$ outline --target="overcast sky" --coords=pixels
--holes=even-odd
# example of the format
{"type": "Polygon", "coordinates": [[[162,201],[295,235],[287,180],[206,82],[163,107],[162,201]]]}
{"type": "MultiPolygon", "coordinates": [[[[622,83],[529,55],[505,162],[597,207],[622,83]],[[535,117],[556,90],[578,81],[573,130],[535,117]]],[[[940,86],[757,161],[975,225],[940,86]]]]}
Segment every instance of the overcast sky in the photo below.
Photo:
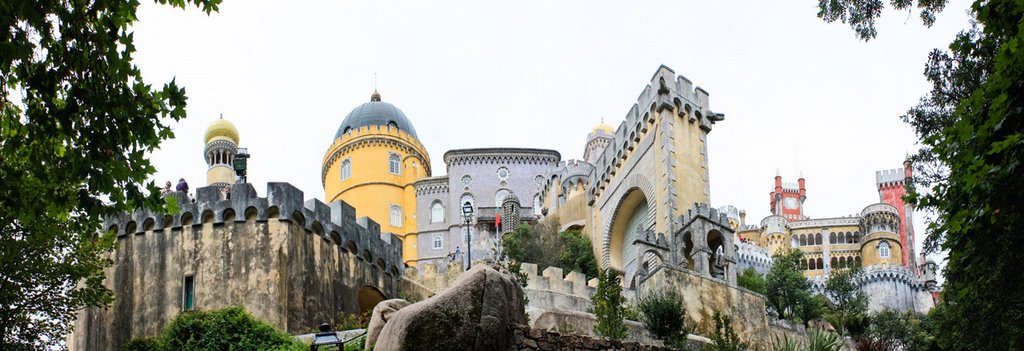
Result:
{"type": "MultiPolygon", "coordinates": [[[[898,118],[929,89],[922,72],[930,49],[946,47],[956,33],[968,25],[966,0],[952,0],[931,29],[923,27],[916,13],[887,11],[878,25],[879,38],[866,43],[858,40],[847,25],[822,23],[814,0],[730,1],[518,1],[410,2],[275,1],[229,0],[211,17],[193,8],[184,11],[143,1],[135,29],[136,61],[148,83],[162,84],[173,78],[188,91],[188,119],[172,124],[176,136],[152,156],[158,184],[184,176],[194,188],[205,185],[202,133],[221,113],[240,129],[241,145],[251,152],[249,178],[262,197],[268,181],[288,181],[304,191],[306,198],[324,198],[320,176],[322,159],[343,118],[353,108],[368,100],[376,82],[382,98],[405,111],[430,154],[434,176],[446,173],[441,155],[451,149],[479,147],[523,147],[555,149],[566,159],[581,159],[587,134],[602,118],[617,127],[660,64],[666,65],[709,92],[711,110],[726,114],[726,120],[715,125],[708,139],[712,206],[734,205],[747,211],[749,224],[769,215],[768,197],[776,170],[790,183],[803,171],[807,186],[806,215],[816,218],[850,215],[879,200],[874,181],[875,171],[901,167],[906,154],[916,149],[914,132],[898,118]]],[[[919,213],[916,222],[919,242],[925,225],[919,213]]]]}

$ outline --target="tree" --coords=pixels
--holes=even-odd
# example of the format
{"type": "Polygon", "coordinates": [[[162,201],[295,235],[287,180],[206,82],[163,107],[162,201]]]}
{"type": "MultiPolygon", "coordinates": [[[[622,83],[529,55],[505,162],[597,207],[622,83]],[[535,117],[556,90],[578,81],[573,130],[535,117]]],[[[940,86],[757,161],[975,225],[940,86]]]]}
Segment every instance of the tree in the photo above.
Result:
{"type": "Polygon", "coordinates": [[[887,309],[872,314],[870,317],[870,325],[865,336],[873,342],[888,346],[893,349],[913,351],[920,350],[927,350],[927,345],[928,341],[922,329],[921,318],[909,311],[905,312],[887,309]]]}
{"type": "MultiPolygon", "coordinates": [[[[948,254],[942,303],[947,309],[936,322],[944,332],[939,335],[942,344],[953,349],[1018,349],[1024,347],[1024,300],[1014,292],[1024,290],[1019,268],[1024,262],[1024,235],[1019,231],[1024,222],[1024,166],[1024,109],[1024,27],[1019,26],[1024,18],[1024,2],[1009,0],[978,0],[971,4],[972,26],[960,32],[946,50],[932,50],[923,73],[931,84],[931,91],[901,118],[916,130],[921,144],[919,152],[911,157],[917,175],[914,186],[908,187],[908,202],[935,215],[927,227],[926,251],[944,250],[948,254]]],[[[819,0],[820,16],[827,21],[838,19],[849,22],[864,40],[875,37],[874,22],[884,6],[879,0],[819,0]],[[870,11],[850,12],[854,8],[866,8],[870,11]]],[[[943,10],[946,0],[917,0],[928,25],[935,11],[943,10]]],[[[892,1],[895,9],[906,9],[915,4],[913,0],[892,1]]]]}
{"type": "Polygon", "coordinates": [[[593,278],[598,276],[597,265],[591,241],[588,237],[578,230],[571,230],[560,233],[559,237],[562,243],[562,248],[559,255],[559,264],[564,270],[582,272],[588,279],[593,278]]]}
{"type": "Polygon", "coordinates": [[[710,338],[713,343],[705,345],[704,349],[714,351],[740,351],[749,349],[749,344],[742,341],[732,326],[731,319],[728,315],[724,315],[716,310],[713,317],[715,325],[710,338]]]}
{"type": "Polygon", "coordinates": [[[641,315],[641,320],[647,330],[656,338],[663,341],[669,346],[680,348],[686,344],[688,331],[685,322],[685,303],[682,296],[674,290],[669,289],[665,291],[653,293],[639,301],[638,308],[641,315]]]}
{"type": "Polygon", "coordinates": [[[856,283],[862,273],[862,269],[859,266],[855,266],[847,269],[832,269],[826,283],[824,294],[832,304],[829,312],[834,316],[832,320],[836,321],[839,325],[834,325],[839,332],[849,336],[850,332],[847,327],[847,322],[855,318],[860,318],[867,312],[868,299],[865,293],[861,291],[856,283]]]}
{"type": "Polygon", "coordinates": [[[625,311],[623,305],[625,300],[622,294],[621,281],[616,272],[610,269],[606,269],[598,276],[598,286],[594,294],[591,298],[595,316],[597,321],[594,327],[595,333],[609,339],[621,339],[625,337],[627,330],[624,320],[625,311]]]}
{"type": "Polygon", "coordinates": [[[753,268],[747,267],[737,278],[737,285],[763,295],[767,293],[765,279],[753,268]]]}
{"type": "Polygon", "coordinates": [[[811,284],[803,275],[798,267],[803,255],[802,251],[795,249],[790,250],[776,254],[773,258],[773,262],[766,279],[766,286],[768,307],[781,319],[793,319],[797,316],[797,312],[806,304],[813,303],[810,291],[811,284]]]}
{"type": "MultiPolygon", "coordinates": [[[[146,84],[131,59],[135,49],[130,25],[136,20],[137,1],[3,1],[0,5],[0,158],[0,291],[0,350],[28,350],[61,347],[78,309],[112,302],[111,292],[102,285],[104,268],[112,263],[105,255],[116,243],[113,233],[101,233],[102,217],[144,206],[160,210],[165,206],[156,186],[146,179],[155,171],[145,156],[173,135],[163,119],[179,120],[185,117],[185,91],[172,81],[157,90],[146,84]]],[[[216,11],[221,0],[157,0],[183,9],[190,2],[208,13],[216,11]]]]}

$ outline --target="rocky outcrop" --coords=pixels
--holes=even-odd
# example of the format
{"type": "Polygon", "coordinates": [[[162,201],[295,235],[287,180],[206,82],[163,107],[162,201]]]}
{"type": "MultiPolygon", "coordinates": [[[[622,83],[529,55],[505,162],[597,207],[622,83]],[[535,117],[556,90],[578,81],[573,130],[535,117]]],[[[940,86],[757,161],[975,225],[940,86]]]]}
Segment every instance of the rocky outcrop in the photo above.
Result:
{"type": "Polygon", "coordinates": [[[448,289],[426,300],[398,310],[381,330],[375,350],[381,351],[432,350],[508,350],[514,346],[513,333],[517,324],[525,324],[524,302],[522,290],[509,273],[497,267],[488,265],[479,265],[464,274],[448,289]]]}
{"type": "Polygon", "coordinates": [[[411,304],[403,299],[392,299],[378,303],[374,308],[372,312],[371,318],[367,327],[367,336],[365,342],[364,348],[369,349],[375,344],[381,331],[385,325],[393,316],[397,311],[411,304]]]}

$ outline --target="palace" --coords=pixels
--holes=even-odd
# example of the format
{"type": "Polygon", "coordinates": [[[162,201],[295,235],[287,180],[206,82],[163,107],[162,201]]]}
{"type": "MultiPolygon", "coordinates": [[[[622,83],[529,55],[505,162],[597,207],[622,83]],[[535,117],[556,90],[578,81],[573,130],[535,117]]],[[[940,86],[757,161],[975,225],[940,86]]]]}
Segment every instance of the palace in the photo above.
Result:
{"type": "MultiPolygon", "coordinates": [[[[239,305],[288,333],[302,333],[321,323],[336,323],[340,312],[356,313],[369,310],[379,301],[403,295],[425,297],[440,290],[468,264],[499,260],[501,237],[520,223],[559,222],[562,230],[578,229],[591,239],[599,266],[621,273],[627,298],[667,289],[679,290],[686,300],[688,320],[705,324],[717,310],[733,315],[740,336],[767,346],[773,334],[795,332],[773,324],[765,315],[765,296],[736,286],[736,275],[746,267],[765,273],[774,252],[795,247],[805,252],[804,271],[819,293],[830,270],[862,264],[867,275],[858,283],[871,299],[871,309],[892,308],[924,312],[933,306],[932,293],[936,290],[934,261],[917,266],[913,245],[912,207],[902,202],[903,188],[912,176],[909,168],[876,173],[880,203],[867,205],[858,216],[815,219],[804,216],[805,180],[789,186],[777,175],[769,204],[773,214],[756,225],[746,225],[744,213],[731,206],[719,210],[711,206],[707,142],[711,130],[726,117],[710,108],[709,93],[667,67],[660,66],[617,126],[600,123],[587,133],[582,160],[564,160],[556,150],[502,147],[448,150],[443,156],[447,175],[434,176],[427,147],[420,142],[411,119],[377,92],[343,118],[333,139],[326,143],[321,172],[325,203],[315,199],[305,200],[303,192],[287,183],[270,182],[262,198],[245,179],[245,153],[236,127],[225,119],[214,120],[206,131],[203,157],[208,171],[207,186],[196,189],[194,197],[179,191],[166,195],[178,202],[178,213],[162,214],[143,209],[106,220],[105,228],[117,233],[118,244],[105,283],[118,297],[110,308],[82,309],[68,345],[74,350],[118,349],[132,338],[156,334],[180,311],[239,305]]],[[[582,274],[550,267],[540,272],[529,263],[523,265],[530,282],[526,289],[533,313],[586,312],[595,281],[587,282],[582,274]]]]}

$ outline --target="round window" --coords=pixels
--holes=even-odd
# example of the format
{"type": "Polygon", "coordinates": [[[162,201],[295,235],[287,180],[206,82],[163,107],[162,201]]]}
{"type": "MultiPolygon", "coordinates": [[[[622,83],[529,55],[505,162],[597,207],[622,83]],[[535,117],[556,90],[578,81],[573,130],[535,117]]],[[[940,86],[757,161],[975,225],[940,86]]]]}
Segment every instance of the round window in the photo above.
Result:
{"type": "Polygon", "coordinates": [[[462,177],[462,181],[463,185],[467,186],[471,184],[472,178],[468,175],[466,175],[462,177]]]}
{"type": "Polygon", "coordinates": [[[508,168],[504,167],[500,167],[502,168],[499,168],[497,174],[500,179],[507,179],[509,175],[509,171],[508,168]]]}

